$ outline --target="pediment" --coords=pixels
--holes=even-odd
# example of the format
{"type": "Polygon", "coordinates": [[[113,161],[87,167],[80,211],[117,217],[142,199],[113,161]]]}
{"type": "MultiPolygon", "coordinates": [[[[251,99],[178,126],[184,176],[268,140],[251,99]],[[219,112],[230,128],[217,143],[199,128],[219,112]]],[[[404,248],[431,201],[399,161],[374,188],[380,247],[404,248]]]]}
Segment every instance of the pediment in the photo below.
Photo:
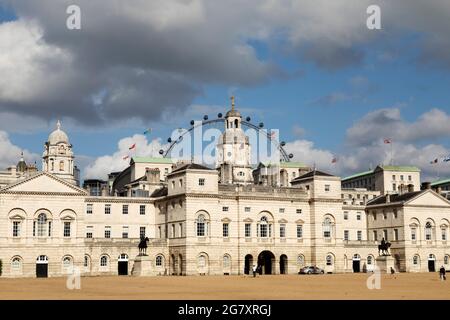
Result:
{"type": "Polygon", "coordinates": [[[27,178],[9,186],[1,190],[0,189],[0,193],[15,193],[22,194],[26,193],[33,194],[43,194],[41,193],[50,194],[79,195],[87,195],[86,191],[70,183],[51,174],[44,172],[39,173],[27,178]]]}
{"type": "Polygon", "coordinates": [[[450,208],[450,203],[448,200],[431,190],[429,190],[429,191],[421,193],[417,196],[410,200],[405,203],[406,205],[421,206],[425,205],[426,206],[445,206],[450,208]]]}

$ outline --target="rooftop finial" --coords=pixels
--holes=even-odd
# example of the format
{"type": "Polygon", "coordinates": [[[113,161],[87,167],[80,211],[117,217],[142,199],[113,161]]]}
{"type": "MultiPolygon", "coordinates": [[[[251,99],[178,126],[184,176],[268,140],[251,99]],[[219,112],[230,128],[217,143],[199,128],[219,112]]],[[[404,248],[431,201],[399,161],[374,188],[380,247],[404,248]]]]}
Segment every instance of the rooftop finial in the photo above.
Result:
{"type": "Polygon", "coordinates": [[[61,123],[59,119],[57,122],[57,130],[60,130],[61,126],[61,123]]]}
{"type": "Polygon", "coordinates": [[[21,155],[21,161],[25,160],[24,159],[24,154],[22,150],[21,155]]]}
{"type": "Polygon", "coordinates": [[[235,97],[233,96],[232,95],[230,99],[231,99],[232,112],[233,110],[234,112],[235,102],[235,97]]]}

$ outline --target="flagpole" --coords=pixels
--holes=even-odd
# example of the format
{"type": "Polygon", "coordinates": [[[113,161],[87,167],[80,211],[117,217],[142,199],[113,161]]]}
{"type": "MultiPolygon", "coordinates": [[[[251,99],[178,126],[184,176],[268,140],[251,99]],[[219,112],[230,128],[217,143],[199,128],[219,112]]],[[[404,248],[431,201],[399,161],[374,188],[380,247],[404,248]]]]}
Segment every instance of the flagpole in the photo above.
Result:
{"type": "Polygon", "coordinates": [[[393,141],[391,138],[391,165],[394,165],[393,156],[393,141]]]}

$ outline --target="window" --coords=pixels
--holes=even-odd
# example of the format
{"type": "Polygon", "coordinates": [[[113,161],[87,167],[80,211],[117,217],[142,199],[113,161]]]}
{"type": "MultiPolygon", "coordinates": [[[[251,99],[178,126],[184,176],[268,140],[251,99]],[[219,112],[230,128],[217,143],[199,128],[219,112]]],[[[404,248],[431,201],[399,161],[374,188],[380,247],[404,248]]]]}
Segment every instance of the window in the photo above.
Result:
{"type": "Polygon", "coordinates": [[[122,214],[128,214],[128,207],[130,206],[126,205],[123,205],[122,208],[122,214]]]}
{"type": "Polygon", "coordinates": [[[411,239],[412,241],[416,241],[417,237],[416,234],[417,236],[417,229],[415,228],[411,228],[411,239]]]}
{"type": "Polygon", "coordinates": [[[357,216],[356,217],[359,222],[361,219],[361,213],[359,212],[357,212],[357,216]]]}
{"type": "Polygon", "coordinates": [[[229,268],[230,266],[230,261],[231,259],[229,255],[224,255],[223,258],[223,268],[229,268]]]}
{"type": "Polygon", "coordinates": [[[372,265],[373,263],[373,257],[372,256],[368,256],[367,259],[367,263],[368,265],[372,265]]]}
{"type": "Polygon", "coordinates": [[[375,230],[373,230],[372,234],[373,232],[373,240],[376,241],[377,241],[378,237],[377,236],[377,231],[375,230]]]}
{"type": "Polygon", "coordinates": [[[158,237],[161,238],[162,238],[162,233],[161,226],[158,226],[158,237]]]}
{"type": "Polygon", "coordinates": [[[66,237],[70,237],[71,235],[71,223],[66,221],[65,223],[64,221],[63,236],[66,237]]]}
{"type": "Polygon", "coordinates": [[[446,255],[444,257],[444,264],[447,265],[449,264],[449,257],[450,256],[446,255]]]}
{"type": "Polygon", "coordinates": [[[392,185],[392,190],[395,191],[396,191],[396,185],[394,182],[392,185]]]}
{"type": "Polygon", "coordinates": [[[262,217],[259,224],[259,237],[260,237],[264,238],[268,236],[268,224],[267,219],[266,217],[262,217]]]}
{"type": "Polygon", "coordinates": [[[377,216],[376,212],[373,212],[373,219],[374,221],[377,220],[377,216]]]}
{"type": "Polygon", "coordinates": [[[392,180],[395,181],[396,180],[396,176],[394,175],[392,175],[392,180]]]}
{"type": "Polygon", "coordinates": [[[246,223],[245,226],[245,237],[251,237],[251,225],[250,223],[246,223]]]}
{"type": "Polygon", "coordinates": [[[279,208],[279,213],[284,213],[285,212],[285,208],[279,208]]]}
{"type": "Polygon", "coordinates": [[[302,209],[298,209],[297,207],[296,212],[297,214],[301,214],[302,213],[302,209]]]}
{"type": "Polygon", "coordinates": [[[284,224],[280,224],[280,238],[285,238],[286,236],[286,225],[284,224]]]}
{"type": "Polygon", "coordinates": [[[164,173],[166,176],[169,172],[169,169],[167,168],[164,169],[164,173]]]}
{"type": "Polygon", "coordinates": [[[175,224],[172,224],[171,227],[171,237],[174,238],[176,237],[175,226],[175,224]]]}
{"type": "Polygon", "coordinates": [[[330,191],[330,185],[326,184],[324,188],[326,192],[330,191]]]}
{"type": "Polygon", "coordinates": [[[344,230],[344,240],[348,241],[349,239],[349,231],[348,230],[344,230]]]}
{"type": "Polygon", "coordinates": [[[227,223],[223,223],[223,237],[228,237],[229,235],[229,224],[227,223]]]}
{"type": "Polygon", "coordinates": [[[203,178],[199,178],[198,183],[199,186],[204,186],[205,184],[205,179],[203,178]]]}
{"type": "Polygon", "coordinates": [[[419,261],[419,256],[415,255],[413,258],[413,265],[418,265],[419,261]]]}
{"type": "Polygon", "coordinates": [[[179,223],[179,236],[182,237],[183,237],[183,224],[181,223],[179,223]]]}
{"type": "Polygon", "coordinates": [[[331,255],[327,255],[326,258],[326,264],[327,266],[331,266],[333,263],[333,257],[331,255]]]}
{"type": "Polygon", "coordinates": [[[163,257],[160,255],[159,254],[156,258],[156,265],[157,267],[161,267],[163,264],[163,257]]]}
{"type": "Polygon", "coordinates": [[[386,220],[387,219],[387,215],[386,212],[383,211],[383,220],[386,220]]]}
{"type": "Polygon", "coordinates": [[[299,255],[297,258],[297,262],[299,266],[303,266],[304,264],[304,257],[303,255],[299,255]]]}
{"type": "Polygon", "coordinates": [[[404,181],[404,176],[402,175],[400,175],[400,180],[403,181],[404,181]]]}
{"type": "Polygon", "coordinates": [[[412,176],[410,175],[408,175],[408,181],[411,181],[412,180],[412,176]]]}
{"type": "Polygon", "coordinates": [[[385,228],[385,230],[383,230],[383,236],[386,242],[387,240],[388,242],[388,232],[385,228]]]}
{"type": "Polygon", "coordinates": [[[398,229],[394,229],[394,241],[398,241],[399,240],[399,236],[398,229]]]}
{"type": "Polygon", "coordinates": [[[199,215],[197,221],[197,236],[201,237],[205,236],[205,219],[204,215],[199,215]]]}
{"type": "Polygon", "coordinates": [[[146,236],[146,227],[140,227],[140,238],[145,238],[146,236]]]}
{"type": "Polygon", "coordinates": [[[84,257],[84,261],[83,266],[87,268],[88,266],[89,268],[89,256],[85,255],[84,257]]]}
{"type": "Polygon", "coordinates": [[[11,267],[13,270],[13,271],[17,272],[21,270],[21,264],[22,266],[21,259],[17,257],[13,258],[13,259],[11,263],[11,267]]]}
{"type": "Polygon", "coordinates": [[[87,204],[86,209],[86,214],[92,214],[93,212],[93,205],[91,204],[87,204]]]}
{"type": "Polygon", "coordinates": [[[67,256],[63,258],[63,266],[64,270],[69,271],[69,269],[72,265],[72,259],[69,257],[67,256]]]}
{"type": "Polygon", "coordinates": [[[198,267],[200,268],[204,268],[206,265],[206,257],[204,255],[200,255],[198,258],[198,267]]]}
{"type": "Polygon", "coordinates": [[[398,216],[398,214],[397,209],[394,209],[393,212],[393,217],[395,220],[398,216]]]}
{"type": "Polygon", "coordinates": [[[298,239],[302,238],[303,234],[302,230],[303,231],[302,225],[297,225],[296,234],[297,232],[297,237],[298,239]]]}
{"type": "Polygon", "coordinates": [[[331,226],[332,228],[331,219],[329,218],[325,218],[323,225],[323,237],[326,238],[330,238],[331,236],[331,226]]]}
{"type": "Polygon", "coordinates": [[[145,215],[146,213],[146,206],[144,205],[140,205],[140,210],[139,208],[140,215],[145,215]]]}
{"type": "Polygon", "coordinates": [[[175,181],[172,181],[171,184],[172,189],[176,188],[175,187],[175,181]]]}
{"type": "Polygon", "coordinates": [[[229,211],[229,207],[225,206],[223,207],[222,208],[223,213],[224,212],[228,212],[229,211]]]}
{"type": "MultiPolygon", "coordinates": [[[[38,237],[42,237],[46,236],[47,226],[47,218],[45,214],[44,213],[40,213],[37,220],[37,235],[38,237]]],[[[50,229],[49,232],[50,234],[50,229]]]]}
{"type": "Polygon", "coordinates": [[[60,161],[59,170],[60,172],[64,171],[64,161],[60,161]]]}
{"type": "Polygon", "coordinates": [[[111,214],[111,204],[105,204],[104,211],[105,214],[111,214]]]}
{"type": "Polygon", "coordinates": [[[108,265],[108,257],[106,256],[101,256],[100,262],[100,266],[103,267],[109,266],[108,265]]]}
{"type": "Polygon", "coordinates": [[[128,226],[123,226],[122,233],[122,238],[128,238],[129,233],[128,229],[129,230],[128,226]]]}
{"type": "Polygon", "coordinates": [[[344,211],[344,220],[348,220],[348,212],[346,211],[344,211]]]}
{"type": "Polygon", "coordinates": [[[358,229],[357,234],[357,240],[360,241],[362,240],[362,231],[359,231],[358,229]]]}
{"type": "Polygon", "coordinates": [[[251,207],[245,207],[244,210],[246,212],[251,212],[251,207]]]}
{"type": "Polygon", "coordinates": [[[86,238],[93,238],[93,226],[87,226],[86,229],[86,238]]]}
{"type": "Polygon", "coordinates": [[[182,187],[183,185],[183,179],[179,179],[179,187],[182,187]]]}
{"type": "Polygon", "coordinates": [[[111,238],[111,228],[110,226],[106,226],[105,229],[104,234],[105,238],[111,238]]]}
{"type": "Polygon", "coordinates": [[[20,221],[13,221],[12,232],[13,230],[13,237],[19,237],[20,235],[20,221]]]}
{"type": "Polygon", "coordinates": [[[425,228],[425,239],[429,241],[430,240],[432,240],[432,226],[430,222],[427,222],[425,228]]]}

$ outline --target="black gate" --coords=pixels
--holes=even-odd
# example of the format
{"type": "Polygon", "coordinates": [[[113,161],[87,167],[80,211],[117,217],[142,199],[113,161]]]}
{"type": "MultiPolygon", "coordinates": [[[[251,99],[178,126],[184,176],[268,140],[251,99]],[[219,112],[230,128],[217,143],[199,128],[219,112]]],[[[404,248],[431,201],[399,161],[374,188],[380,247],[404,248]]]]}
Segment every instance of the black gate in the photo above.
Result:
{"type": "Polygon", "coordinates": [[[48,264],[43,263],[40,263],[36,264],[36,277],[39,278],[47,278],[48,276],[48,264]]]}
{"type": "Polygon", "coordinates": [[[429,272],[435,272],[435,260],[428,260],[428,268],[429,272]]]}
{"type": "Polygon", "coordinates": [[[128,261],[118,261],[118,275],[128,275],[128,261]]]}
{"type": "Polygon", "coordinates": [[[360,260],[353,260],[353,272],[358,273],[360,272],[360,260]]]}

